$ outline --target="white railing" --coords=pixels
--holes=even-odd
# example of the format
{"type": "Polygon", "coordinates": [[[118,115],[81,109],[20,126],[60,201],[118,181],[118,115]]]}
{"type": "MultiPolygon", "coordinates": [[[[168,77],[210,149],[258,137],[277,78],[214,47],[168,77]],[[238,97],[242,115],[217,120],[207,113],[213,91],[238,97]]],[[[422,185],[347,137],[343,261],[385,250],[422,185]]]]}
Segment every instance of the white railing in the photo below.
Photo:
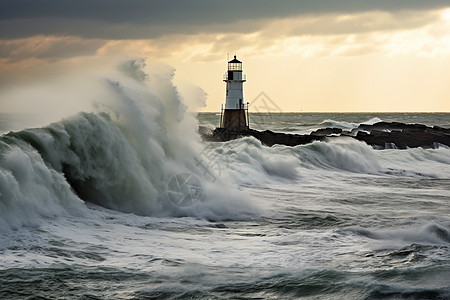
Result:
{"type": "MultiPolygon", "coordinates": [[[[242,78],[240,79],[232,79],[235,80],[239,80],[246,81],[246,74],[242,74],[242,78]]],[[[224,73],[223,76],[223,80],[228,80],[228,73],[224,73]]]]}

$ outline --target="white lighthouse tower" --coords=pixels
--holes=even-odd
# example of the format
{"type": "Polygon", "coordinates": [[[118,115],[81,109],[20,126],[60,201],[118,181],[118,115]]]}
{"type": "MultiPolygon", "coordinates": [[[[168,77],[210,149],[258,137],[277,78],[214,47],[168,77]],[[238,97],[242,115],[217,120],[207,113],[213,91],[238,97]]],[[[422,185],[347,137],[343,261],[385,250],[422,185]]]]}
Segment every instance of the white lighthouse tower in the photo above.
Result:
{"type": "Polygon", "coordinates": [[[225,110],[222,109],[221,120],[221,128],[225,129],[228,131],[240,131],[248,129],[248,102],[246,107],[243,100],[243,84],[246,80],[246,76],[242,72],[242,62],[238,60],[235,55],[233,60],[228,62],[228,69],[224,76],[223,81],[226,82],[226,97],[225,110]],[[247,112],[247,118],[246,115],[246,110],[247,112]]]}

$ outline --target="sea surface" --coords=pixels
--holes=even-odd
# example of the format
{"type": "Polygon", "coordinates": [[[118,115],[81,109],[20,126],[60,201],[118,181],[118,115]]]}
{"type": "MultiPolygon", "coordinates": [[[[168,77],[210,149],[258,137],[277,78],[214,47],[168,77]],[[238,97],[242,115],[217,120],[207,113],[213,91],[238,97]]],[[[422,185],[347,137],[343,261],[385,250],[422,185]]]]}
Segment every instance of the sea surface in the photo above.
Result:
{"type": "MultiPolygon", "coordinates": [[[[376,150],[362,142],[345,138],[292,147],[280,146],[267,147],[251,137],[220,143],[203,143],[195,130],[199,124],[213,128],[219,124],[220,115],[212,113],[191,114],[185,111],[177,94],[170,82],[148,87],[119,78],[110,79],[111,90],[117,93],[111,111],[83,112],[37,127],[20,127],[29,118],[25,115],[0,114],[0,243],[0,299],[450,299],[450,149],[444,146],[434,149],[376,150]]],[[[364,122],[395,121],[450,127],[450,113],[266,113],[250,114],[250,127],[292,133],[304,133],[331,126],[349,130],[364,122]]]]}

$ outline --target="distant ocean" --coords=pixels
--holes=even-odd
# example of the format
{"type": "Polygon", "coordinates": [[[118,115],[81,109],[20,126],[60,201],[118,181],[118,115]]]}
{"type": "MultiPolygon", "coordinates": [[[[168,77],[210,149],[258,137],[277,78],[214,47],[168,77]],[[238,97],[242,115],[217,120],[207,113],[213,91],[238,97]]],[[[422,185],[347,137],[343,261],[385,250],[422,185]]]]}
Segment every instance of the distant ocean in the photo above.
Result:
{"type": "MultiPolygon", "coordinates": [[[[196,132],[199,124],[211,127],[218,126],[219,116],[214,113],[201,113],[196,117],[184,112],[175,92],[169,89],[170,83],[154,86],[148,95],[120,78],[114,78],[111,89],[119,95],[112,112],[81,113],[40,127],[20,128],[20,116],[0,114],[0,236],[0,299],[446,299],[450,299],[450,148],[442,146],[437,149],[377,150],[359,141],[345,138],[293,147],[280,146],[266,147],[257,140],[249,137],[222,143],[203,143],[196,132]]],[[[306,133],[324,127],[354,128],[363,123],[394,121],[450,127],[450,114],[386,113],[311,113],[283,114],[262,113],[249,115],[252,128],[295,133],[306,133]]]]}

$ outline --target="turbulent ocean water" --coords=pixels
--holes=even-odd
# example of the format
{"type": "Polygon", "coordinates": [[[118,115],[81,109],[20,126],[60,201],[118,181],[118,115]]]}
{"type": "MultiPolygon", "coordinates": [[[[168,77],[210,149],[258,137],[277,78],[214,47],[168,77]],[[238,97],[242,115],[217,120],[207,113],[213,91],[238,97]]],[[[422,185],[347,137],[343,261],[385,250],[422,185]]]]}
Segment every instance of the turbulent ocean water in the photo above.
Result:
{"type": "MultiPolygon", "coordinates": [[[[293,147],[281,146],[265,147],[255,138],[245,138],[223,143],[202,142],[197,132],[198,124],[213,128],[218,125],[220,116],[214,113],[191,114],[186,111],[183,98],[167,78],[136,76],[141,70],[135,69],[133,73],[110,75],[102,84],[109,98],[93,111],[80,112],[41,126],[27,127],[28,115],[0,114],[0,245],[0,299],[416,299],[450,299],[450,149],[442,145],[436,149],[376,150],[362,142],[346,138],[293,147]]],[[[349,130],[364,122],[395,121],[450,127],[450,114],[381,113],[359,114],[294,113],[288,114],[267,112],[249,115],[252,128],[294,133],[308,133],[319,128],[337,127],[349,130]]]]}

